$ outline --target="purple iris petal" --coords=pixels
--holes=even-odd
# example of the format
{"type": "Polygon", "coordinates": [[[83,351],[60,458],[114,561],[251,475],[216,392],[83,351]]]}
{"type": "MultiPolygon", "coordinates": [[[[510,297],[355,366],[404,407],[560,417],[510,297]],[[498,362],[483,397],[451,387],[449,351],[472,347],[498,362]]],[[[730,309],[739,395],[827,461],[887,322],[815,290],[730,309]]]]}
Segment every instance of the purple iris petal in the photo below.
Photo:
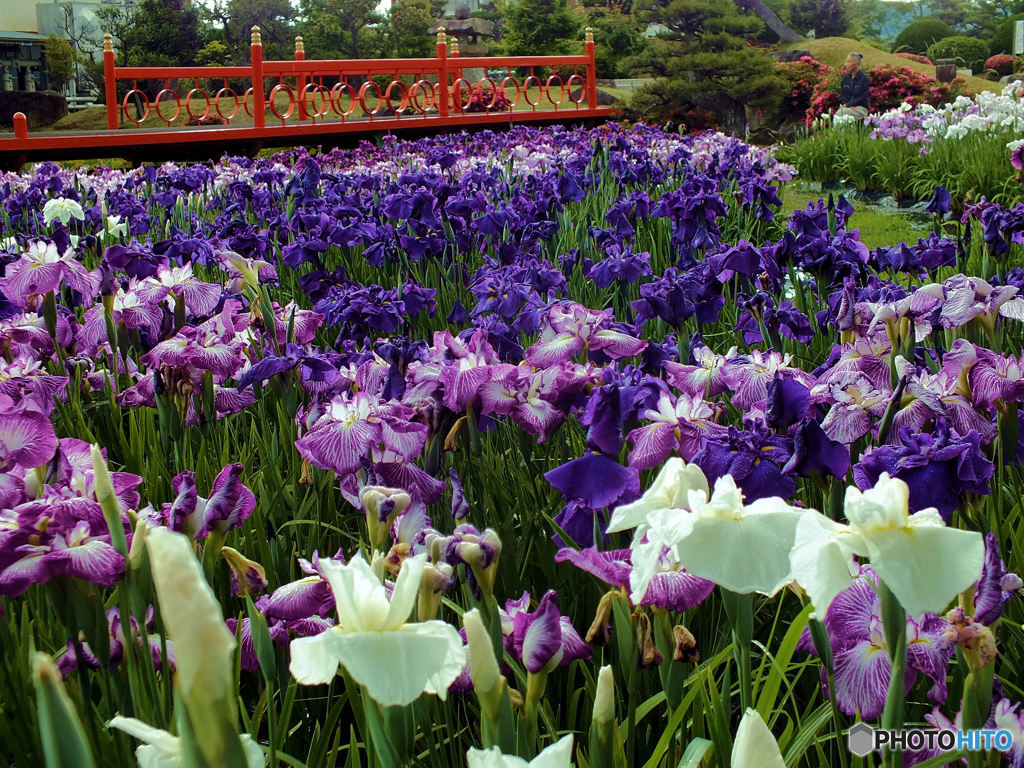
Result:
{"type": "Polygon", "coordinates": [[[623,466],[613,459],[593,451],[588,451],[584,456],[570,461],[546,473],[544,478],[568,500],[581,499],[593,509],[601,509],[639,495],[639,480],[636,471],[623,466]]]}
{"type": "Polygon", "coordinates": [[[804,419],[793,434],[793,454],[783,468],[783,472],[788,475],[811,476],[815,474],[831,476],[840,479],[845,478],[850,466],[850,450],[848,446],[830,439],[814,419],[804,419]]]}
{"type": "Polygon", "coordinates": [[[989,533],[985,540],[986,549],[984,565],[974,598],[975,610],[973,621],[986,625],[994,624],[1002,615],[1005,604],[1022,588],[1022,582],[1018,575],[1007,571],[999,552],[998,540],[995,534],[989,533]]]}
{"type": "Polygon", "coordinates": [[[449,477],[452,488],[452,501],[451,510],[454,519],[460,520],[466,517],[470,510],[470,505],[465,496],[465,491],[460,478],[454,467],[449,470],[449,477]]]}
{"type": "Polygon", "coordinates": [[[223,468],[214,481],[204,513],[204,522],[200,537],[212,532],[223,533],[238,526],[251,515],[256,503],[255,496],[241,481],[241,474],[244,467],[240,464],[232,464],[223,468]]]}
{"type": "Polygon", "coordinates": [[[523,612],[516,614],[513,620],[515,646],[520,655],[528,672],[537,673],[547,665],[561,649],[561,624],[554,591],[549,591],[542,599],[537,609],[532,613],[523,612]]]}
{"type": "Polygon", "coordinates": [[[925,209],[926,212],[941,215],[948,213],[950,209],[951,200],[951,196],[949,192],[945,187],[940,185],[935,188],[933,195],[925,209]]]}
{"type": "Polygon", "coordinates": [[[766,423],[776,431],[783,432],[791,426],[804,418],[810,405],[810,389],[796,379],[786,378],[776,374],[769,389],[766,407],[766,423]]]}
{"type": "Polygon", "coordinates": [[[588,450],[599,451],[609,456],[617,456],[622,445],[622,422],[620,388],[613,383],[594,390],[588,402],[581,422],[589,427],[587,438],[588,450]]]}

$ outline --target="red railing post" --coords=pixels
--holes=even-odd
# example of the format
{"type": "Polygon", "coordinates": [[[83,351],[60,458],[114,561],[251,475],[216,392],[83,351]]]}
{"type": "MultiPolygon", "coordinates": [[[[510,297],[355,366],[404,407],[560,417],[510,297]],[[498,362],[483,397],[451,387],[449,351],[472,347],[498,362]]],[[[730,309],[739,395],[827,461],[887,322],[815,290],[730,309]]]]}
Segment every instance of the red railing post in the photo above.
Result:
{"type": "Polygon", "coordinates": [[[438,90],[438,110],[440,118],[445,118],[449,116],[448,62],[446,33],[444,27],[439,27],[437,34],[437,57],[439,61],[438,90]]]}
{"type": "MultiPolygon", "coordinates": [[[[450,38],[449,54],[449,58],[460,58],[460,53],[458,43],[458,39],[454,37],[450,38]]],[[[461,67],[456,67],[452,74],[453,80],[462,79],[463,77],[463,71],[461,67]]]]}
{"type": "Polygon", "coordinates": [[[261,129],[265,127],[265,116],[266,108],[263,77],[263,53],[259,26],[253,26],[251,32],[251,57],[254,128],[261,129]]]}
{"type": "Polygon", "coordinates": [[[113,44],[112,35],[108,33],[104,35],[103,48],[103,55],[106,113],[108,130],[117,130],[119,126],[119,120],[116,87],[116,62],[113,44]]]}
{"type": "MultiPolygon", "coordinates": [[[[297,76],[298,119],[303,122],[307,117],[305,90],[307,83],[305,73],[297,76]]],[[[305,61],[305,56],[303,39],[300,35],[295,38],[295,44],[294,59],[297,61],[305,61]]]]}
{"type": "Polygon", "coordinates": [[[13,116],[13,123],[14,137],[17,139],[28,139],[28,128],[26,115],[22,112],[16,112],[13,116]]]}
{"type": "Polygon", "coordinates": [[[587,72],[587,83],[586,98],[589,110],[597,107],[596,65],[595,53],[594,30],[592,27],[585,27],[585,54],[587,58],[586,70],[587,72]]]}

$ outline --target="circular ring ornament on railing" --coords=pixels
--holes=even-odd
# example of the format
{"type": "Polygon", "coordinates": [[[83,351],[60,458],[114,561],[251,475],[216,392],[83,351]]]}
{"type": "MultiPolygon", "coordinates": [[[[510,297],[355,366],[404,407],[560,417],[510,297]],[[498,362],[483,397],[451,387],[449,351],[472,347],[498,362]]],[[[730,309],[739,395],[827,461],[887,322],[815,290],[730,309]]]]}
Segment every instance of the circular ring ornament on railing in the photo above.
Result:
{"type": "Polygon", "coordinates": [[[566,82],[566,86],[568,93],[568,97],[570,101],[578,106],[585,100],[586,93],[585,82],[578,74],[574,73],[566,82]],[[573,98],[573,88],[579,86],[579,94],[578,98],[573,98]]]}
{"type": "Polygon", "coordinates": [[[253,88],[249,87],[245,92],[242,99],[242,106],[246,114],[251,117],[255,115],[251,109],[254,102],[253,88]]]}
{"type": "Polygon", "coordinates": [[[459,77],[452,82],[451,93],[453,100],[453,104],[458,112],[462,113],[466,113],[473,99],[473,87],[466,79],[459,77]],[[464,86],[468,93],[468,97],[466,101],[462,101],[461,92],[464,86]]]}
{"type": "Polygon", "coordinates": [[[479,89],[480,100],[488,113],[496,106],[498,99],[498,90],[494,81],[489,77],[485,76],[477,82],[475,88],[479,89]],[[485,102],[484,95],[484,91],[485,83],[490,89],[490,98],[489,102],[485,102]]]}
{"type": "Polygon", "coordinates": [[[422,78],[411,85],[408,90],[409,103],[417,113],[422,114],[436,105],[436,99],[435,84],[422,78]],[[421,103],[419,93],[430,100],[421,103]]]}
{"type": "Polygon", "coordinates": [[[534,107],[538,106],[540,102],[543,89],[543,85],[539,78],[532,74],[525,78],[522,84],[522,91],[523,97],[526,103],[534,107]],[[533,101],[530,97],[529,92],[529,88],[532,87],[531,81],[539,88],[538,101],[533,101]]]}
{"type": "Polygon", "coordinates": [[[153,103],[155,111],[159,118],[169,126],[180,116],[181,108],[181,102],[176,92],[170,89],[164,88],[156,95],[153,103]],[[173,115],[169,117],[165,117],[161,110],[161,99],[166,94],[171,96],[175,104],[175,111],[173,115]]]}
{"type": "Polygon", "coordinates": [[[395,116],[399,117],[409,107],[409,89],[403,81],[399,80],[392,80],[386,88],[383,95],[385,102],[390,109],[395,112],[395,116]],[[392,101],[392,90],[397,86],[401,96],[401,100],[399,106],[395,107],[392,101]]]}
{"type": "Polygon", "coordinates": [[[214,98],[214,102],[215,110],[219,117],[229,122],[237,115],[242,104],[236,92],[231,88],[226,86],[217,91],[214,98]],[[221,108],[221,97],[229,94],[233,99],[233,111],[226,115],[221,108]]]}
{"type": "Polygon", "coordinates": [[[358,94],[358,101],[366,115],[375,116],[383,111],[384,102],[382,90],[377,83],[371,79],[364,82],[360,88],[358,94]],[[370,85],[375,89],[377,102],[373,110],[368,110],[366,102],[366,93],[370,85]]]}
{"type": "Polygon", "coordinates": [[[190,90],[185,99],[185,107],[189,117],[201,122],[209,117],[211,106],[210,96],[205,89],[194,88],[190,90]],[[205,107],[202,113],[197,115],[192,111],[191,102],[194,94],[201,94],[205,101],[205,107]]]}
{"type": "Polygon", "coordinates": [[[330,91],[326,87],[319,83],[307,83],[302,89],[299,97],[301,101],[305,106],[307,116],[313,119],[317,119],[322,118],[330,114],[332,107],[330,91]],[[316,97],[319,96],[320,101],[317,107],[316,97]],[[311,105],[314,109],[310,109],[311,105]]]}
{"type": "Polygon", "coordinates": [[[332,87],[330,94],[332,109],[343,119],[349,117],[354,111],[358,103],[358,96],[350,85],[346,82],[339,82],[332,87]],[[346,95],[349,99],[349,107],[346,111],[341,108],[342,100],[346,95]]]}
{"type": "Polygon", "coordinates": [[[296,106],[296,99],[294,90],[286,84],[282,83],[278,83],[270,91],[267,99],[271,113],[284,124],[294,113],[296,106]],[[279,91],[287,92],[289,102],[287,111],[282,116],[276,105],[276,97],[279,91]]]}
{"type": "Polygon", "coordinates": [[[517,105],[518,105],[522,97],[522,92],[521,85],[517,79],[509,75],[503,78],[500,87],[507,97],[507,88],[510,83],[515,89],[515,98],[510,100],[510,111],[517,105]]]}
{"type": "Polygon", "coordinates": [[[121,108],[127,119],[138,127],[148,118],[151,110],[151,104],[145,93],[137,88],[133,88],[126,93],[122,101],[121,108]],[[133,94],[138,94],[145,105],[145,109],[141,118],[136,119],[129,116],[128,107],[129,102],[133,100],[133,94]]]}
{"type": "Polygon", "coordinates": [[[547,78],[545,85],[546,99],[557,108],[565,99],[565,84],[561,77],[555,74],[553,74],[547,78]],[[551,96],[552,82],[557,80],[559,91],[559,98],[556,102],[551,96]]]}

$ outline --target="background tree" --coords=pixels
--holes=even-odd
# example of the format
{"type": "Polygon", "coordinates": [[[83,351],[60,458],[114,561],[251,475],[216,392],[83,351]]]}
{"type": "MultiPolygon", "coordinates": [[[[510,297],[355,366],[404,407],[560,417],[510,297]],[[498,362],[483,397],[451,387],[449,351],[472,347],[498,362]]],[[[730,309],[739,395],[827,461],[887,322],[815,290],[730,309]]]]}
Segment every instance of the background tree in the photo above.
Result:
{"type": "Polygon", "coordinates": [[[193,64],[196,52],[202,48],[203,42],[198,10],[185,0],[140,0],[131,23],[119,31],[122,59],[143,66],[169,66],[193,64]]]}
{"type": "Polygon", "coordinates": [[[911,23],[898,34],[894,43],[893,52],[903,52],[926,55],[928,47],[939,40],[955,35],[955,31],[947,24],[934,17],[925,17],[911,23]]]}
{"type": "Polygon", "coordinates": [[[251,29],[254,25],[260,27],[265,59],[278,59],[291,58],[294,52],[295,20],[296,11],[289,0],[207,0],[200,8],[203,19],[210,27],[210,31],[223,42],[229,52],[229,60],[237,62],[248,62],[250,55],[250,43],[251,29]]]}
{"type": "Polygon", "coordinates": [[[565,55],[579,48],[582,17],[569,6],[568,0],[511,0],[498,6],[505,21],[505,30],[501,48],[508,55],[565,55]]]}
{"type": "Polygon", "coordinates": [[[624,10],[622,0],[583,0],[583,7],[586,25],[595,28],[595,54],[598,76],[609,78],[622,77],[626,75],[622,62],[628,57],[639,54],[644,44],[641,25],[631,16],[629,7],[624,10]]]}
{"type": "Polygon", "coordinates": [[[199,50],[195,56],[195,64],[199,66],[222,66],[228,63],[231,59],[231,55],[227,46],[221,40],[215,39],[210,41],[199,50]]]}
{"type": "Polygon", "coordinates": [[[62,92],[71,81],[75,70],[75,52],[70,42],[63,38],[51,34],[42,44],[45,69],[52,89],[62,92]]]}
{"type": "Polygon", "coordinates": [[[779,80],[775,76],[774,60],[764,53],[748,45],[747,40],[760,32],[763,24],[757,16],[744,14],[731,0],[637,0],[636,11],[639,20],[663,25],[667,31],[649,41],[643,53],[632,62],[634,71],[659,77],[657,81],[637,91],[631,102],[631,110],[647,119],[682,120],[693,110],[704,110],[715,115],[724,129],[732,134],[742,134],[746,123],[746,106],[770,108],[778,98],[779,80]]]}
{"type": "Polygon", "coordinates": [[[816,38],[842,36],[847,30],[848,26],[845,0],[792,0],[790,4],[790,23],[800,31],[808,32],[813,31],[816,38]]]}
{"type": "Polygon", "coordinates": [[[1024,14],[1019,13],[1001,20],[996,28],[990,43],[990,50],[992,55],[1001,53],[1010,54],[1014,54],[1013,47],[1015,24],[1016,20],[1024,20],[1024,14]]]}
{"type": "Polygon", "coordinates": [[[384,41],[381,28],[386,18],[378,9],[378,0],[301,0],[301,9],[304,20],[300,27],[309,58],[371,58],[380,52],[384,41]]]}
{"type": "Polygon", "coordinates": [[[388,32],[387,51],[389,56],[397,58],[413,58],[433,55],[436,38],[427,31],[436,18],[443,12],[443,3],[426,0],[393,0],[388,18],[388,32]]]}
{"type": "MultiPolygon", "coordinates": [[[[118,4],[100,5],[94,12],[97,19],[99,28],[95,38],[92,42],[95,47],[101,50],[102,46],[103,34],[109,34],[113,37],[118,64],[125,66],[134,65],[138,63],[133,55],[134,49],[126,45],[125,41],[130,38],[135,22],[136,11],[134,7],[118,4]]],[[[101,75],[99,82],[102,82],[102,61],[98,61],[101,75]]]]}

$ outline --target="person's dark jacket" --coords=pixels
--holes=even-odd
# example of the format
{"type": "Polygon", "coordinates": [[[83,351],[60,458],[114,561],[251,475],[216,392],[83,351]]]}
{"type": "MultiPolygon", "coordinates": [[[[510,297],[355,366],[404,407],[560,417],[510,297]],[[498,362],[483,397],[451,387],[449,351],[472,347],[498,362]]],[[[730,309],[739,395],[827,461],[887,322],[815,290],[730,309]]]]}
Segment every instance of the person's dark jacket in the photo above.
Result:
{"type": "Polygon", "coordinates": [[[840,102],[842,106],[851,107],[863,107],[869,110],[869,92],[870,88],[868,76],[859,69],[855,76],[851,76],[849,72],[843,73],[840,95],[840,102]]]}

